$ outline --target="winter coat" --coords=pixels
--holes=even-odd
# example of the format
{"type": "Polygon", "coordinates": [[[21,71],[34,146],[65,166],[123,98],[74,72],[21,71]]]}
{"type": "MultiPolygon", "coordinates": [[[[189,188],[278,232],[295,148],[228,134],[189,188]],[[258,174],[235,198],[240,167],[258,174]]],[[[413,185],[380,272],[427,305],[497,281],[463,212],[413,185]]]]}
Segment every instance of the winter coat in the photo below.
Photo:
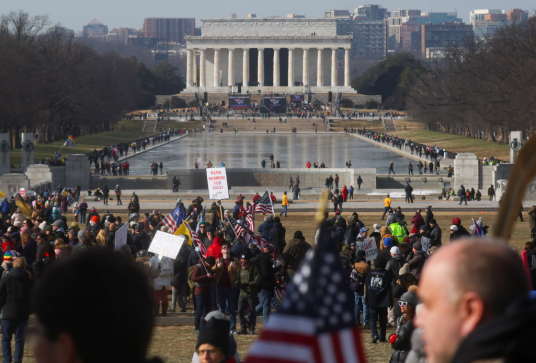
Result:
{"type": "Polygon", "coordinates": [[[171,283],[173,272],[173,263],[171,259],[164,256],[160,259],[154,255],[150,260],[153,269],[157,271],[159,264],[161,272],[158,277],[154,278],[154,290],[160,290],[163,286],[167,291],[171,287],[171,283]],[[164,270],[166,266],[171,268],[170,272],[164,270]]]}
{"type": "MultiPolygon", "coordinates": [[[[240,262],[239,258],[230,257],[230,261],[233,262],[237,266],[234,268],[230,266],[227,267],[230,283],[232,288],[236,288],[236,282],[238,278],[238,272],[240,264],[240,262]]],[[[225,269],[225,263],[221,268],[217,266],[220,262],[224,262],[222,257],[217,260],[215,265],[213,268],[214,274],[217,278],[217,282],[219,283],[223,273],[224,267],[225,269]]]]}
{"type": "Polygon", "coordinates": [[[12,216],[12,224],[17,227],[21,228],[23,225],[24,220],[26,220],[26,217],[20,212],[15,212],[12,216]]]}
{"type": "Polygon", "coordinates": [[[269,234],[270,230],[274,227],[274,223],[269,220],[263,223],[258,227],[258,231],[264,239],[269,240],[269,234]]]}
{"type": "Polygon", "coordinates": [[[414,330],[413,319],[412,319],[405,323],[403,321],[404,316],[401,316],[398,321],[399,326],[396,332],[397,337],[391,345],[394,350],[391,357],[390,363],[405,363],[407,355],[411,349],[411,336],[414,330]]]}
{"type": "Polygon", "coordinates": [[[529,220],[529,224],[531,231],[536,228],[536,206],[532,206],[530,210],[528,212],[529,220]]]}
{"type": "Polygon", "coordinates": [[[153,266],[150,261],[150,258],[147,256],[143,257],[137,257],[136,261],[140,267],[141,267],[144,272],[148,282],[151,288],[154,288],[154,279],[158,277],[159,276],[161,271],[159,267],[157,266],[153,266]]]}
{"type": "Polygon", "coordinates": [[[411,269],[411,272],[415,277],[418,281],[420,278],[421,272],[427,257],[426,252],[422,251],[417,251],[414,255],[410,255],[407,260],[411,269]]]}
{"type": "Polygon", "coordinates": [[[37,244],[35,240],[31,239],[22,247],[21,256],[25,257],[27,264],[30,265],[35,261],[37,252],[37,244]]]}
{"type": "Polygon", "coordinates": [[[173,263],[173,267],[172,286],[177,287],[188,282],[188,258],[190,253],[189,249],[182,247],[177,257],[173,263]]]}
{"type": "Polygon", "coordinates": [[[271,229],[269,233],[269,237],[268,241],[272,244],[279,254],[281,254],[284,249],[286,245],[286,241],[285,238],[286,234],[286,230],[285,227],[283,227],[281,223],[274,223],[274,225],[272,229],[271,229]]]}
{"type": "Polygon", "coordinates": [[[251,265],[250,261],[250,268],[247,269],[239,268],[237,281],[240,285],[240,296],[248,298],[256,297],[260,289],[261,279],[258,269],[251,265]]]}
{"type": "Polygon", "coordinates": [[[430,237],[431,238],[433,242],[433,246],[441,246],[442,244],[441,240],[442,234],[441,228],[437,225],[432,229],[431,229],[429,238],[430,237]]]}
{"type": "Polygon", "coordinates": [[[430,222],[434,217],[433,211],[432,213],[430,210],[426,212],[425,219],[425,225],[428,226],[429,226],[430,222]]]}
{"type": "Polygon", "coordinates": [[[0,280],[0,308],[2,311],[2,319],[19,320],[28,320],[31,313],[32,313],[31,300],[34,283],[27,271],[19,268],[15,268],[7,275],[0,280]]]}
{"type": "Polygon", "coordinates": [[[387,262],[386,269],[391,271],[392,274],[394,278],[394,281],[398,280],[399,276],[399,272],[400,270],[407,262],[403,255],[397,255],[393,257],[387,262]]]}
{"type": "Polygon", "coordinates": [[[266,253],[260,253],[257,257],[251,259],[251,263],[258,269],[260,276],[260,289],[264,289],[268,290],[273,293],[275,285],[275,272],[273,267],[273,263],[269,257],[266,253]]]}
{"type": "Polygon", "coordinates": [[[411,221],[412,224],[413,222],[413,228],[420,230],[421,226],[422,226],[426,223],[425,222],[421,214],[418,213],[414,215],[411,221]]]}
{"type": "Polygon", "coordinates": [[[192,276],[191,280],[195,283],[194,295],[210,294],[211,290],[210,284],[214,281],[214,278],[208,277],[207,272],[203,266],[199,263],[193,266],[192,276]]]}
{"type": "Polygon", "coordinates": [[[282,257],[283,263],[283,269],[288,271],[291,273],[295,273],[308,250],[312,247],[306,242],[300,239],[291,239],[283,251],[282,257]]]}

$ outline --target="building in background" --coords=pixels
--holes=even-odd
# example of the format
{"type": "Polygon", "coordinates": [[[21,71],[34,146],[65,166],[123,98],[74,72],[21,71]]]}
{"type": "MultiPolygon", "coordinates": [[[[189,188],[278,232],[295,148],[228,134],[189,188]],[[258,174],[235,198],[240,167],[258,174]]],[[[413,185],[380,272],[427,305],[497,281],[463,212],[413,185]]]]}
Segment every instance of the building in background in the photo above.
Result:
{"type": "Polygon", "coordinates": [[[421,16],[421,10],[396,10],[391,13],[391,16],[386,18],[385,21],[387,23],[388,35],[388,42],[395,44],[401,44],[400,31],[400,26],[405,23],[411,19],[421,16]]]}
{"type": "Polygon", "coordinates": [[[337,21],[337,35],[353,35],[351,49],[352,57],[364,57],[382,59],[386,57],[387,51],[387,24],[383,21],[377,21],[345,19],[339,18],[337,21]]]}
{"type": "Polygon", "coordinates": [[[529,14],[528,10],[515,9],[511,9],[507,14],[507,17],[508,21],[519,21],[526,20],[529,18],[529,14]]]}
{"type": "MultiPolygon", "coordinates": [[[[109,35],[114,34],[116,39],[119,41],[125,41],[130,38],[136,38],[143,37],[143,30],[134,28],[121,27],[121,28],[113,28],[109,35]]],[[[108,41],[111,41],[110,37],[108,37],[108,41]]]]}
{"type": "Polygon", "coordinates": [[[74,38],[74,30],[66,28],[67,27],[57,27],[56,29],[61,33],[67,37],[71,37],[72,35],[74,38]]]}
{"type": "Polygon", "coordinates": [[[195,18],[145,18],[143,28],[144,38],[153,38],[166,41],[172,43],[185,44],[185,36],[195,36],[195,18]]]}
{"type": "Polygon", "coordinates": [[[407,21],[400,26],[400,47],[403,51],[412,53],[419,57],[421,56],[422,27],[422,23],[417,20],[413,19],[408,21],[407,21]]]}
{"type": "Polygon", "coordinates": [[[473,27],[475,35],[479,38],[493,36],[497,28],[503,24],[507,21],[507,15],[505,10],[495,9],[478,9],[476,10],[470,11],[470,22],[473,27]]]}
{"type": "Polygon", "coordinates": [[[381,5],[373,4],[369,4],[365,5],[362,5],[355,9],[355,15],[365,15],[368,20],[379,20],[383,21],[386,18],[390,16],[390,14],[385,7],[384,9],[381,5]]]}
{"type": "Polygon", "coordinates": [[[443,57],[445,49],[450,45],[463,46],[466,39],[473,37],[473,28],[470,24],[449,22],[450,23],[434,24],[427,24],[421,25],[421,50],[423,58],[438,58],[443,57]]]}
{"type": "Polygon", "coordinates": [[[325,11],[324,12],[324,17],[327,18],[350,18],[350,14],[348,10],[327,10],[325,11]]]}
{"type": "Polygon", "coordinates": [[[305,15],[303,14],[287,14],[287,18],[292,19],[306,18],[305,17],[305,15]]]}
{"type": "Polygon", "coordinates": [[[91,36],[100,37],[105,37],[108,33],[108,27],[98,20],[97,19],[93,19],[93,20],[83,27],[82,33],[82,37],[86,37],[86,38],[91,36]]]}

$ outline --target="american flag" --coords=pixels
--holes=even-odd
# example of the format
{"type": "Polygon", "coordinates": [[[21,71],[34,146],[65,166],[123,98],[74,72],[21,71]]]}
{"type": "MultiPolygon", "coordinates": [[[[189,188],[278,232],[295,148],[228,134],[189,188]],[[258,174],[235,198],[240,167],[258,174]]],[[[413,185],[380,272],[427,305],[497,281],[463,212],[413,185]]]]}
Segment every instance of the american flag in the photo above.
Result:
{"type": "MultiPolygon", "coordinates": [[[[476,228],[477,234],[480,238],[485,238],[486,236],[485,232],[483,230],[476,221],[473,220],[475,219],[472,219],[474,224],[476,228]]],[[[480,217],[479,222],[482,222],[481,218],[480,217]]]]}
{"type": "Polygon", "coordinates": [[[206,256],[207,250],[197,234],[198,233],[196,233],[192,231],[187,223],[184,223],[184,224],[189,231],[191,237],[194,243],[194,247],[195,246],[200,248],[200,252],[204,259],[206,256]]]}
{"type": "Polygon", "coordinates": [[[354,296],[345,281],[344,273],[336,244],[330,243],[329,232],[325,226],[321,229],[320,239],[314,253],[309,253],[286,289],[283,301],[276,313],[271,316],[259,338],[254,344],[244,362],[249,363],[303,363],[307,362],[322,363],[334,362],[339,363],[359,363],[365,360],[359,329],[355,324],[354,313],[354,296]]]}
{"type": "Polygon", "coordinates": [[[255,213],[260,213],[264,214],[269,213],[274,213],[271,199],[269,194],[267,190],[259,200],[257,205],[255,207],[255,213]]]}
{"type": "Polygon", "coordinates": [[[260,248],[264,248],[265,245],[269,244],[269,242],[261,236],[254,233],[244,226],[240,225],[236,220],[229,220],[237,237],[243,236],[245,241],[248,243],[252,243],[257,244],[260,248]]]}
{"type": "Polygon", "coordinates": [[[252,215],[248,213],[245,218],[245,220],[248,226],[251,231],[255,231],[255,221],[252,215]]]}
{"type": "Polygon", "coordinates": [[[173,234],[176,230],[183,222],[186,218],[185,212],[182,210],[181,206],[178,206],[162,220],[162,224],[169,228],[170,233],[173,234]]]}

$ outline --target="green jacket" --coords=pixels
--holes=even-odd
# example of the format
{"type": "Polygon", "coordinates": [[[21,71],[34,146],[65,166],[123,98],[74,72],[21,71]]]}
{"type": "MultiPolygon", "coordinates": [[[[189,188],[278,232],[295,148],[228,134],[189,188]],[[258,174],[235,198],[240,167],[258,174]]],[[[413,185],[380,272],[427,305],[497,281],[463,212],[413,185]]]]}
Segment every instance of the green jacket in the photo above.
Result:
{"type": "Polygon", "coordinates": [[[239,269],[237,283],[240,282],[240,296],[243,296],[247,298],[252,298],[257,296],[259,291],[261,280],[260,274],[257,268],[253,266],[251,268],[246,270],[241,267],[239,269]],[[250,283],[246,286],[243,286],[244,283],[250,283]]]}
{"type": "Polygon", "coordinates": [[[397,222],[390,224],[389,227],[391,229],[392,233],[392,237],[397,239],[399,243],[402,243],[403,239],[407,236],[407,233],[404,227],[400,226],[401,225],[397,222]]]}

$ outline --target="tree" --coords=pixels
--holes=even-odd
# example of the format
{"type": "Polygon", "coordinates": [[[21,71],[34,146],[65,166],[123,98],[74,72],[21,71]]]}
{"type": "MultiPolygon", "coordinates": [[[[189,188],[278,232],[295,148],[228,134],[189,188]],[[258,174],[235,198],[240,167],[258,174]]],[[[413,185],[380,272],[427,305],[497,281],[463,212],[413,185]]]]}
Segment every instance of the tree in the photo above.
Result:
{"type": "Polygon", "coordinates": [[[359,93],[371,95],[382,95],[383,101],[396,94],[403,94],[403,90],[411,85],[415,79],[416,75],[426,70],[421,62],[408,53],[399,53],[395,55],[390,56],[371,67],[361,76],[355,77],[352,82],[352,87],[356,89],[359,93]]]}
{"type": "Polygon", "coordinates": [[[160,62],[154,67],[153,72],[155,79],[155,94],[160,95],[164,95],[177,94],[185,88],[185,84],[181,77],[178,74],[178,68],[173,66],[167,62],[163,61],[160,62]]]}

